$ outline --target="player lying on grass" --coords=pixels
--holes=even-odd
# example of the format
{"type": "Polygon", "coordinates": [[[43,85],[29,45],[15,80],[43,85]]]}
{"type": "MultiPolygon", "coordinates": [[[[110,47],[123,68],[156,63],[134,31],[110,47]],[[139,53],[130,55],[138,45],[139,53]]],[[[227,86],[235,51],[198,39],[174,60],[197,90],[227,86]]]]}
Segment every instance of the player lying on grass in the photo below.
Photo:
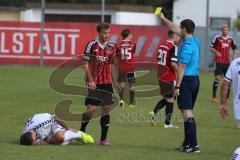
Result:
{"type": "Polygon", "coordinates": [[[60,119],[56,116],[48,113],[39,113],[41,114],[36,114],[27,120],[24,126],[23,133],[20,137],[20,144],[23,145],[29,145],[50,144],[60,144],[64,145],[69,144],[69,143],[74,141],[78,144],[94,143],[94,142],[93,138],[89,135],[80,131],[76,131],[73,129],[68,127],[68,126],[64,121],[60,119]]]}

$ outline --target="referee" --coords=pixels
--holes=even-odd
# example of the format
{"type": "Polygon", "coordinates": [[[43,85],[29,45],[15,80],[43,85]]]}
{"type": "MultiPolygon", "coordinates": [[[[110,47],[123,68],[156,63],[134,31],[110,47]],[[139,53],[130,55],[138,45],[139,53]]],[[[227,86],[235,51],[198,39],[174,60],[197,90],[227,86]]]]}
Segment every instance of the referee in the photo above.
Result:
{"type": "Polygon", "coordinates": [[[168,26],[168,28],[176,33],[181,37],[182,37],[183,43],[180,48],[179,53],[179,66],[177,75],[177,79],[175,89],[175,95],[178,96],[177,103],[178,101],[178,106],[181,111],[184,121],[184,128],[185,138],[183,143],[176,149],[181,152],[192,153],[190,152],[198,153],[201,151],[197,142],[196,125],[195,120],[193,116],[193,109],[198,93],[200,84],[199,77],[199,69],[200,47],[200,43],[193,35],[195,29],[195,25],[193,21],[189,19],[184,19],[186,20],[181,21],[180,26],[178,26],[166,18],[163,13],[160,13],[159,16],[162,21],[168,26]]]}

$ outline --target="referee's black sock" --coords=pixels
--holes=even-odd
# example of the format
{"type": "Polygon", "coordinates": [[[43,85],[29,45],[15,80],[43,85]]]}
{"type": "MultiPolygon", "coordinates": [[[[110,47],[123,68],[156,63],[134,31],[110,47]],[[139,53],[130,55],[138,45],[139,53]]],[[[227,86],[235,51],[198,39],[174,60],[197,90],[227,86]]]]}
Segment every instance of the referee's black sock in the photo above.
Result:
{"type": "Polygon", "coordinates": [[[153,111],[155,115],[156,114],[157,114],[160,109],[161,109],[166,105],[167,101],[164,99],[163,99],[159,101],[155,107],[153,111]]]}
{"type": "Polygon", "coordinates": [[[227,100],[230,96],[230,94],[231,84],[229,84],[229,90],[228,88],[227,98],[226,96],[227,100]]]}
{"type": "Polygon", "coordinates": [[[184,123],[184,138],[183,145],[186,146],[190,145],[190,140],[189,131],[190,133],[189,128],[189,124],[186,120],[184,123]]]}
{"type": "Polygon", "coordinates": [[[110,115],[108,114],[104,115],[103,115],[100,120],[101,128],[101,141],[106,139],[107,137],[108,130],[110,121],[110,115]]]}
{"type": "Polygon", "coordinates": [[[85,132],[87,126],[91,118],[92,117],[88,115],[84,112],[82,116],[82,121],[80,130],[84,132],[85,132]]]}
{"type": "Polygon", "coordinates": [[[171,118],[173,111],[173,105],[175,105],[171,102],[167,102],[166,104],[165,113],[166,115],[165,124],[168,125],[170,124],[171,118]]]}
{"type": "Polygon", "coordinates": [[[216,97],[216,93],[219,85],[219,81],[218,80],[214,80],[213,85],[213,93],[212,97],[215,98],[216,97]]]}
{"type": "Polygon", "coordinates": [[[190,144],[190,146],[195,147],[197,145],[196,132],[196,125],[195,121],[193,117],[189,118],[187,120],[187,134],[190,144]]]}
{"type": "Polygon", "coordinates": [[[194,118],[192,118],[193,122],[192,135],[192,136],[191,140],[192,138],[191,142],[192,140],[191,145],[194,147],[198,145],[197,140],[197,134],[196,123],[194,118]]]}

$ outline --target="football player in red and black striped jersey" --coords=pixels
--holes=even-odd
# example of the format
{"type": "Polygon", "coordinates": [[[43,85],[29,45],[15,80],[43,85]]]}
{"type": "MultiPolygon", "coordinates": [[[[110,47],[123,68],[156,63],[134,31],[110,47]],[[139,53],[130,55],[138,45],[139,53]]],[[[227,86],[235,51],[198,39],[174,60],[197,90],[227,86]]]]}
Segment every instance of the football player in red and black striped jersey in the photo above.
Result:
{"type": "Polygon", "coordinates": [[[83,114],[82,118],[81,131],[85,132],[87,124],[90,120],[93,113],[97,108],[97,107],[101,105],[102,115],[100,119],[101,129],[101,137],[100,144],[105,145],[112,145],[107,139],[108,128],[110,121],[110,117],[109,113],[112,109],[111,105],[114,103],[113,98],[113,90],[112,83],[113,81],[117,84],[116,78],[114,77],[115,73],[113,73],[114,69],[114,65],[117,59],[115,55],[116,51],[116,44],[109,41],[110,33],[110,24],[102,22],[97,25],[97,29],[98,35],[97,39],[89,42],[86,47],[84,52],[83,59],[85,61],[84,68],[86,72],[86,78],[87,88],[86,93],[85,104],[87,108],[86,112],[83,114]]]}
{"type": "Polygon", "coordinates": [[[176,82],[176,74],[178,67],[178,47],[175,45],[178,43],[179,39],[178,35],[175,33],[169,30],[168,35],[168,40],[160,44],[157,55],[158,67],[158,77],[159,85],[161,93],[160,93],[163,97],[164,98],[160,100],[155,107],[153,111],[149,112],[149,114],[148,115],[152,125],[156,125],[156,121],[155,123],[157,112],[158,114],[159,110],[166,106],[165,111],[166,114],[164,128],[173,128],[173,126],[170,122],[172,113],[173,113],[174,98],[174,89],[176,82]]]}
{"type": "MultiPolygon", "coordinates": [[[[226,73],[230,64],[230,50],[232,47],[233,53],[233,59],[235,59],[237,55],[237,48],[234,39],[228,35],[229,29],[227,25],[223,25],[221,29],[222,33],[222,35],[219,35],[215,36],[211,44],[211,50],[215,55],[215,61],[216,65],[215,72],[215,79],[213,83],[213,89],[212,102],[217,102],[219,101],[217,98],[216,94],[218,86],[222,76],[225,76],[226,73]]],[[[228,93],[227,98],[229,98],[230,88],[228,93]]]]}
{"type": "Polygon", "coordinates": [[[136,47],[136,45],[132,40],[132,35],[129,29],[123,29],[121,33],[122,39],[120,43],[118,45],[117,52],[117,56],[119,60],[118,71],[118,82],[121,88],[121,89],[119,92],[120,99],[119,106],[122,107],[124,106],[123,95],[124,91],[124,87],[127,80],[128,80],[129,86],[130,103],[130,107],[133,108],[135,104],[135,75],[134,55],[136,47]]]}

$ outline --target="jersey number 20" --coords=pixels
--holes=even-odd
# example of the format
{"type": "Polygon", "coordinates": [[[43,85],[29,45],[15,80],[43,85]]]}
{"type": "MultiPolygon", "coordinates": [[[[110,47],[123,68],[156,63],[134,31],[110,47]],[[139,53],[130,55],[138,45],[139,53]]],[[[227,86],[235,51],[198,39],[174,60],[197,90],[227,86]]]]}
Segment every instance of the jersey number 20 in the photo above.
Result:
{"type": "Polygon", "coordinates": [[[167,51],[159,49],[161,50],[159,50],[158,59],[158,64],[165,65],[166,65],[166,63],[167,51]]]}

